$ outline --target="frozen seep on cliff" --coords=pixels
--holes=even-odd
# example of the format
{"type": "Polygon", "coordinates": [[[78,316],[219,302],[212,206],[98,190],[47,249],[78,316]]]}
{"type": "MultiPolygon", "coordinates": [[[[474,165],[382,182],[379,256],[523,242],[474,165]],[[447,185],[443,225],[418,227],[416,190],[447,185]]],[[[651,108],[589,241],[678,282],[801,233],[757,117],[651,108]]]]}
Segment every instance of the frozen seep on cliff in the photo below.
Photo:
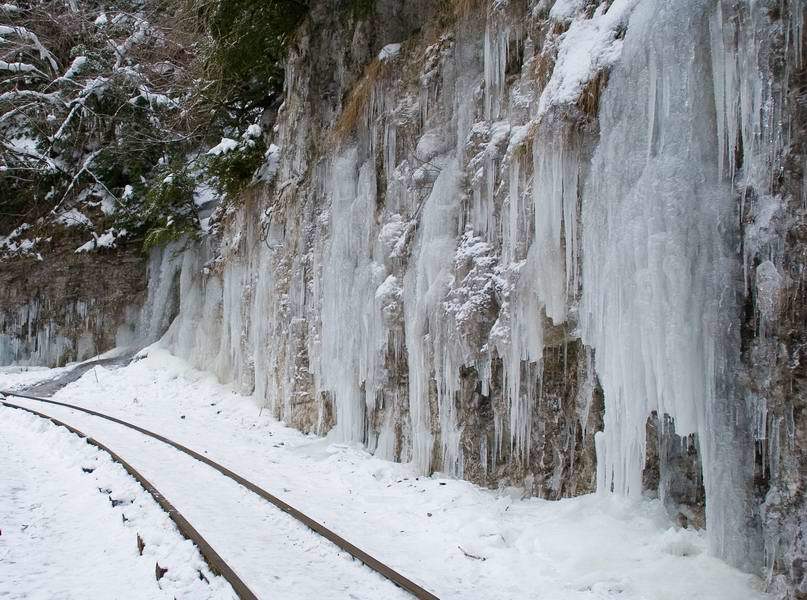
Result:
{"type": "Polygon", "coordinates": [[[72,361],[85,360],[116,346],[124,347],[158,339],[159,335],[147,339],[137,334],[139,307],[146,299],[145,267],[136,249],[130,247],[108,254],[88,255],[74,252],[75,247],[83,241],[82,232],[69,231],[56,233],[49,244],[52,255],[45,260],[8,261],[0,264],[0,365],[14,364],[56,366],[72,361]]]}
{"type": "Polygon", "coordinates": [[[200,243],[173,244],[152,259],[144,336],[154,339],[169,320],[178,284],[179,312],[162,340],[171,350],[251,394],[294,427],[364,444],[376,455],[489,485],[510,482],[547,499],[584,493],[658,494],[681,525],[706,526],[715,555],[767,577],[772,590],[795,598],[807,592],[805,524],[805,280],[805,128],[804,2],[800,1],[560,0],[433,3],[425,0],[377,1],[366,19],[347,16],[330,0],[315,3],[290,48],[283,105],[264,115],[270,184],[243,194],[200,243]]]}

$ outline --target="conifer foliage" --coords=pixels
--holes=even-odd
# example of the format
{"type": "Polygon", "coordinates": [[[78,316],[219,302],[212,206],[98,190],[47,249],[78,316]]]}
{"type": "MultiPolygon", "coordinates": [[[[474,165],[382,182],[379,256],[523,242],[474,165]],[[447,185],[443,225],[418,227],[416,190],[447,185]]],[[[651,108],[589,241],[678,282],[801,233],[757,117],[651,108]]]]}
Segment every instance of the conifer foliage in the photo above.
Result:
{"type": "Polygon", "coordinates": [[[259,124],[264,109],[277,104],[282,90],[284,48],[307,9],[304,3],[288,1],[239,0],[117,0],[111,3],[92,0],[21,0],[0,5],[0,257],[15,253],[10,236],[54,222],[90,228],[95,239],[107,239],[111,247],[120,236],[151,245],[200,231],[199,208],[213,196],[234,199],[243,187],[254,182],[267,150],[259,124]]]}

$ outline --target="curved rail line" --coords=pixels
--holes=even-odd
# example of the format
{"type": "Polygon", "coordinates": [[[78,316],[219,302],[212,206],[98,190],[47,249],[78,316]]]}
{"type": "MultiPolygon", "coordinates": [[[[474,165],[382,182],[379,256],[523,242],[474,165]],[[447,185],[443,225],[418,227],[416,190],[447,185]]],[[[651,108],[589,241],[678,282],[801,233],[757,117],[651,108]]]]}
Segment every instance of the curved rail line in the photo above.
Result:
{"type": "MultiPolygon", "coordinates": [[[[393,583],[421,600],[440,600],[437,596],[370,555],[323,525],[292,506],[236,473],[201,454],[166,437],[120,419],[78,406],[47,399],[14,392],[0,390],[0,395],[23,398],[68,408],[116,423],[158,440],[206,464],[231,479],[302,523],[318,534],[327,539],[344,551],[393,583]]],[[[76,430],[50,417],[23,407],[3,402],[6,406],[23,409],[53,421],[75,432],[76,430]]],[[[257,598],[244,586],[247,595],[242,598],[257,598]]],[[[93,440],[92,443],[112,454],[110,450],[93,440]]],[[[206,544],[199,534],[194,530],[197,536],[206,544]]]]}
{"type": "Polygon", "coordinates": [[[228,582],[239,597],[245,600],[258,600],[258,598],[246,585],[204,538],[154,486],[140,473],[121,457],[108,447],[81,431],[55,418],[26,407],[2,401],[1,405],[10,408],[24,411],[50,421],[59,426],[84,439],[90,444],[109,454],[114,461],[118,463],[150,494],[176,525],[182,535],[196,545],[212,572],[223,577],[228,582]]]}

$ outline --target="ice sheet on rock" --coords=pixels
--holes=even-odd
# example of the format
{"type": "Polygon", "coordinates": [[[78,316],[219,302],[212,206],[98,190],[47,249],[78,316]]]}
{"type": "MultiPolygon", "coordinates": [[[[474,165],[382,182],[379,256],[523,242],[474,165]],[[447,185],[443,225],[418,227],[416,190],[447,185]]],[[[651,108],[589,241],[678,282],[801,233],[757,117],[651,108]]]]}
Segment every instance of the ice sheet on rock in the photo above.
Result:
{"type": "Polygon", "coordinates": [[[459,388],[459,363],[455,348],[446,342],[449,335],[441,312],[443,299],[451,282],[452,257],[455,249],[458,223],[458,208],[453,200],[458,184],[458,167],[456,158],[451,158],[440,165],[440,173],[424,206],[413,260],[404,280],[405,332],[409,371],[409,404],[411,415],[413,460],[420,472],[429,472],[434,436],[430,423],[429,392],[431,373],[436,377],[437,401],[439,410],[442,467],[451,474],[462,473],[462,458],[454,397],[459,388]]]}
{"type": "MultiPolygon", "coordinates": [[[[179,315],[162,342],[195,365],[209,369],[289,423],[307,410],[306,426],[323,434],[335,422],[334,438],[363,443],[381,456],[413,460],[419,474],[437,468],[463,475],[462,432],[456,402],[461,367],[474,367],[484,394],[501,388],[502,400],[493,406],[493,439],[478,442],[485,472],[530,459],[535,407],[540,401],[545,334],[574,326],[581,289],[580,332],[588,345],[584,388],[577,406],[585,428],[597,379],[605,389],[606,431],[597,438],[600,490],[640,495],[647,414],[654,410],[673,416],[677,432],[701,434],[714,547],[725,554],[743,511],[741,464],[745,441],[724,435],[740,404],[722,373],[732,365],[734,299],[739,271],[732,251],[738,219],[732,212],[732,183],[766,181],[767,140],[778,146],[769,85],[757,68],[766,24],[759,6],[741,3],[749,19],[728,20],[712,2],[617,0],[587,15],[580,1],[555,2],[549,17],[569,27],[540,52],[524,26],[503,17],[500,4],[486,15],[485,30],[444,37],[424,50],[420,89],[412,94],[382,80],[374,86],[350,143],[330,146],[320,162],[309,163],[310,120],[301,117],[308,81],[299,61],[289,65],[287,99],[273,134],[283,149],[268,158],[277,191],[261,199],[263,215],[236,209],[219,245],[202,245],[164,263],[152,278],[154,313],[147,316],[151,336],[177,311],[171,282],[179,280],[179,315]],[[599,105],[600,144],[592,161],[589,131],[554,118],[554,108],[574,106],[595,77],[611,72],[599,105]],[[407,370],[408,397],[385,388],[393,376],[388,361],[407,370]],[[538,61],[554,58],[555,43],[558,56],[545,88],[535,78],[538,61]],[[392,395],[403,410],[394,424],[385,403],[392,395]],[[511,72],[513,51],[525,54],[521,74],[511,72]],[[737,171],[734,159],[741,147],[750,167],[737,171]],[[692,56],[693,43],[711,51],[692,56]]],[[[749,210],[746,280],[765,315],[777,300],[777,198],[760,195],[749,210]]],[[[533,14],[544,18],[552,3],[540,2],[533,14]]]]}
{"type": "Polygon", "coordinates": [[[93,337],[87,327],[88,304],[82,301],[65,301],[62,307],[66,316],[65,322],[56,324],[54,317],[49,317],[50,306],[35,298],[11,311],[0,312],[0,326],[7,331],[24,331],[26,335],[19,336],[0,334],[0,365],[37,365],[60,364],[69,353],[73,352],[80,361],[97,353],[93,337]],[[85,332],[76,339],[70,339],[63,334],[63,326],[85,332]]]}
{"type": "Polygon", "coordinates": [[[783,278],[772,261],[768,260],[763,262],[756,267],[755,287],[757,295],[756,304],[762,318],[766,324],[773,321],[776,317],[781,289],[783,285],[783,278]]]}
{"type": "Polygon", "coordinates": [[[351,148],[334,160],[327,190],[331,200],[329,238],[326,243],[321,285],[322,293],[322,325],[318,372],[320,389],[327,389],[333,394],[336,410],[336,429],[340,440],[363,442],[365,434],[365,411],[374,409],[379,377],[381,348],[385,340],[380,310],[376,310],[376,290],[386,277],[385,268],[372,260],[374,240],[371,215],[375,213],[376,191],[375,168],[369,161],[358,165],[356,148],[351,148]]]}

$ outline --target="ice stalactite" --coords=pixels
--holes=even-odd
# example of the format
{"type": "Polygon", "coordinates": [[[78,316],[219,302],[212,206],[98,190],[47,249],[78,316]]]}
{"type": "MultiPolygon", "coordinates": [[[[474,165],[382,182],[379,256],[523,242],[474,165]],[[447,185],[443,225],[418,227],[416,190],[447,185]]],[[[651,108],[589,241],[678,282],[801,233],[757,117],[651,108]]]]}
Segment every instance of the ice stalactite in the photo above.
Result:
{"type": "Polygon", "coordinates": [[[505,83],[508,47],[511,35],[510,27],[504,22],[494,19],[489,19],[486,25],[484,41],[484,79],[486,83],[484,101],[485,118],[489,120],[499,120],[506,112],[507,97],[505,93],[505,83]]]}
{"type": "Polygon", "coordinates": [[[336,411],[336,429],[339,438],[351,441],[366,441],[366,413],[375,409],[380,367],[378,362],[385,339],[380,312],[375,310],[375,292],[387,276],[383,266],[373,261],[376,181],[375,166],[370,160],[358,166],[356,148],[351,148],[333,161],[326,189],[330,202],[329,234],[323,254],[321,282],[322,323],[318,386],[332,393],[336,411]]]}
{"type": "Polygon", "coordinates": [[[45,365],[57,358],[53,352],[60,352],[67,347],[67,340],[51,339],[50,331],[52,326],[48,323],[38,326],[40,310],[40,302],[35,299],[19,307],[14,311],[4,312],[0,317],[3,330],[18,330],[22,335],[0,335],[0,365],[11,364],[38,364],[41,360],[45,365]]]}
{"type": "Polygon", "coordinates": [[[574,298],[577,284],[577,203],[579,166],[575,146],[566,139],[562,130],[545,127],[532,140],[532,178],[529,188],[520,175],[525,170],[518,155],[512,156],[509,168],[510,179],[508,228],[504,240],[512,282],[504,312],[490,337],[497,340],[496,351],[503,361],[504,373],[504,387],[509,408],[510,449],[518,460],[526,460],[530,451],[534,405],[540,400],[546,325],[560,326],[566,322],[569,298],[574,298]],[[508,328],[503,332],[499,329],[503,324],[508,328]]]}
{"type": "Polygon", "coordinates": [[[448,333],[442,326],[444,322],[440,304],[450,286],[450,272],[456,240],[458,212],[453,197],[457,189],[457,162],[453,157],[440,165],[440,173],[424,206],[420,220],[420,230],[412,263],[404,282],[405,332],[409,369],[409,403],[412,426],[412,451],[413,461],[421,472],[428,472],[432,464],[433,436],[430,381],[434,375],[439,416],[443,466],[450,473],[462,473],[462,466],[454,403],[459,384],[459,373],[444,342],[448,333]]]}
{"type": "Polygon", "coordinates": [[[740,272],[735,250],[739,236],[737,213],[730,182],[721,170],[725,145],[716,143],[726,132],[716,116],[713,68],[709,53],[692,53],[692,48],[709,47],[711,2],[692,1],[683,6],[678,2],[640,3],[629,23],[621,61],[612,72],[600,108],[601,140],[594,156],[583,199],[583,288],[580,315],[583,340],[596,350],[596,368],[605,396],[605,429],[597,436],[598,488],[638,497],[642,490],[642,470],[645,459],[645,422],[651,411],[674,418],[677,435],[699,434],[707,499],[707,523],[715,552],[743,565],[754,551],[747,543],[748,519],[747,470],[754,461],[743,430],[748,419],[734,383],[739,358],[738,303],[740,272]]]}
{"type": "Polygon", "coordinates": [[[578,284],[578,215],[578,193],[580,168],[576,136],[564,131],[551,130],[540,132],[533,144],[533,174],[532,195],[535,226],[535,247],[540,257],[539,261],[541,272],[536,282],[538,294],[545,306],[546,314],[556,325],[565,321],[569,304],[574,298],[578,284]]]}

